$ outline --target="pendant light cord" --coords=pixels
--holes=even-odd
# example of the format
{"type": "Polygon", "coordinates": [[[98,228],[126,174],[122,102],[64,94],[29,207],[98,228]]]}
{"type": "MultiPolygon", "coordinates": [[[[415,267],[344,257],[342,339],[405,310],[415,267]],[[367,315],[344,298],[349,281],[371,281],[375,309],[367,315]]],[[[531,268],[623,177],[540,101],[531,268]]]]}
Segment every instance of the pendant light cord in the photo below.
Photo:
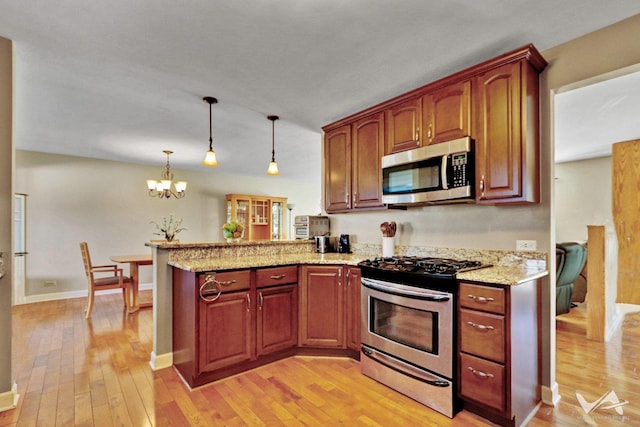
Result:
{"type": "Polygon", "coordinates": [[[210,101],[209,106],[210,113],[209,116],[210,129],[209,146],[209,151],[212,151],[212,104],[210,101]]]}

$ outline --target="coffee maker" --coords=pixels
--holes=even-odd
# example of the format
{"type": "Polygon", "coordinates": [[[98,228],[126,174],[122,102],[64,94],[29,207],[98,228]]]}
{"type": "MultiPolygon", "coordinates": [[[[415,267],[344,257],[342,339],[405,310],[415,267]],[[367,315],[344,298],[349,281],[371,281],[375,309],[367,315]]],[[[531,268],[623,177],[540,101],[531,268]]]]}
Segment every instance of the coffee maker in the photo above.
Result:
{"type": "Polygon", "coordinates": [[[347,234],[341,234],[338,241],[338,252],[341,253],[351,253],[350,246],[350,236],[347,234]]]}

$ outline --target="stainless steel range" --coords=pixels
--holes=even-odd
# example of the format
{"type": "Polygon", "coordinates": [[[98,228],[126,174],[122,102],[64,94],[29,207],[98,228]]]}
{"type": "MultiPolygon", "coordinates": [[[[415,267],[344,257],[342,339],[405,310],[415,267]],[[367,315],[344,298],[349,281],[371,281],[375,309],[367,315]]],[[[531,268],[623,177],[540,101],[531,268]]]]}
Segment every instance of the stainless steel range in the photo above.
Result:
{"type": "Polygon", "coordinates": [[[490,266],[474,261],[463,261],[439,258],[395,257],[366,260],[359,264],[362,274],[362,342],[361,365],[362,373],[452,418],[459,409],[455,360],[456,350],[456,314],[457,288],[456,273],[490,266]]]}

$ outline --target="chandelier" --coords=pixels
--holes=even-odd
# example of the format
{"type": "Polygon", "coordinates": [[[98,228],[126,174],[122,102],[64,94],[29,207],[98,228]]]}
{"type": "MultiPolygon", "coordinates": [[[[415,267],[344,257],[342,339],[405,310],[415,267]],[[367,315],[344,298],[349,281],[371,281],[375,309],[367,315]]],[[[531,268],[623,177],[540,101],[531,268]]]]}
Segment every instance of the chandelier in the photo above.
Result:
{"type": "Polygon", "coordinates": [[[167,160],[166,165],[161,174],[161,180],[155,180],[151,179],[147,180],[147,183],[150,197],[170,198],[172,196],[176,198],[180,198],[184,197],[187,184],[187,181],[181,181],[173,182],[173,174],[170,166],[169,157],[173,152],[169,150],[162,150],[167,156],[167,160]]]}

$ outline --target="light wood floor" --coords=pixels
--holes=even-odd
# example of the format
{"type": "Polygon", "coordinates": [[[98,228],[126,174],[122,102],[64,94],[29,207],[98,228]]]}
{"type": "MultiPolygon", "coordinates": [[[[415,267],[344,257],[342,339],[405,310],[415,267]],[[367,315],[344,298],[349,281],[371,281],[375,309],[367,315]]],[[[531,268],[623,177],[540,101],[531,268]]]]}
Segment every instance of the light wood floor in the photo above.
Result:
{"type": "MultiPolygon", "coordinates": [[[[13,309],[14,363],[20,397],[19,406],[14,410],[0,413],[0,426],[62,426],[79,425],[169,426],[350,425],[383,426],[489,426],[486,422],[464,411],[451,420],[360,374],[359,363],[345,359],[315,358],[289,358],[188,392],[172,368],[152,372],[148,364],[151,347],[151,309],[131,315],[123,314],[120,295],[98,295],[91,322],[83,318],[84,298],[18,306],[13,309]]],[[[562,400],[558,406],[541,408],[530,426],[554,425],[558,426],[585,425],[584,414],[575,397],[576,390],[592,402],[609,390],[614,390],[620,399],[629,400],[621,417],[610,411],[598,410],[593,417],[598,425],[640,425],[640,372],[640,315],[629,315],[620,333],[607,346],[587,341],[581,335],[579,317],[568,328],[563,320],[558,327],[558,378],[562,400]]]]}

